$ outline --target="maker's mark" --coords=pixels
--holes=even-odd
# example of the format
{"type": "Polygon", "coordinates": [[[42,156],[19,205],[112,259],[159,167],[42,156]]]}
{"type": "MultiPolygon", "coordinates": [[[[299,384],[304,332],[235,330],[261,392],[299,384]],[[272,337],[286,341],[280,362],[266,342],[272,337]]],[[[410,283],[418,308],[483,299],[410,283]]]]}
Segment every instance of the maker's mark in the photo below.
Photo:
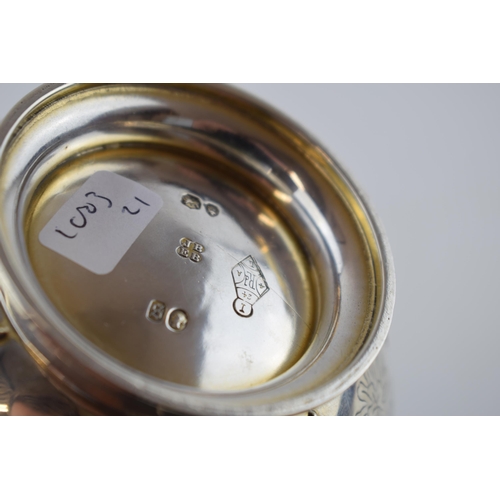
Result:
{"type": "Polygon", "coordinates": [[[176,248],[176,253],[181,257],[190,259],[192,262],[199,263],[202,259],[201,254],[205,251],[205,247],[199,243],[193,241],[185,237],[180,239],[180,246],[176,248]]]}
{"type": "Polygon", "coordinates": [[[233,303],[233,307],[236,313],[243,317],[250,317],[253,313],[253,306],[263,295],[269,291],[269,287],[261,270],[255,259],[250,255],[233,267],[232,272],[233,281],[235,286],[237,297],[233,303]]]}

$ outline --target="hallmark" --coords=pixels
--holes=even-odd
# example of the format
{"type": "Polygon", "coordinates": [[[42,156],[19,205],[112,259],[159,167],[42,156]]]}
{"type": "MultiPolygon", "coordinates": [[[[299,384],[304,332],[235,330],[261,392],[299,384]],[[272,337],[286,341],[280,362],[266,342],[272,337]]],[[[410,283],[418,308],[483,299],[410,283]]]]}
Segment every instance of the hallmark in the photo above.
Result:
{"type": "Polygon", "coordinates": [[[250,255],[234,266],[232,270],[232,275],[237,297],[233,303],[233,307],[236,313],[243,317],[250,317],[253,313],[253,307],[260,298],[269,291],[269,287],[261,270],[255,259],[250,255]]]}
{"type": "Polygon", "coordinates": [[[190,194],[186,194],[182,197],[181,201],[184,205],[191,209],[199,210],[201,207],[201,203],[200,199],[196,196],[190,194]]]}
{"type": "Polygon", "coordinates": [[[219,213],[219,208],[213,204],[209,203],[208,202],[205,206],[206,212],[212,217],[216,217],[219,213]]]}
{"type": "Polygon", "coordinates": [[[153,322],[157,323],[162,322],[165,314],[166,309],[166,305],[162,302],[157,300],[153,300],[149,303],[146,315],[147,319],[153,322]]]}
{"type": "Polygon", "coordinates": [[[192,262],[199,263],[202,259],[201,255],[205,250],[204,246],[187,238],[182,238],[180,241],[180,246],[176,250],[177,254],[182,257],[190,259],[192,262]]]}
{"type": "Polygon", "coordinates": [[[181,309],[174,309],[169,311],[167,315],[166,322],[166,326],[172,331],[176,332],[181,331],[185,329],[188,323],[188,316],[186,312],[181,309]]]}

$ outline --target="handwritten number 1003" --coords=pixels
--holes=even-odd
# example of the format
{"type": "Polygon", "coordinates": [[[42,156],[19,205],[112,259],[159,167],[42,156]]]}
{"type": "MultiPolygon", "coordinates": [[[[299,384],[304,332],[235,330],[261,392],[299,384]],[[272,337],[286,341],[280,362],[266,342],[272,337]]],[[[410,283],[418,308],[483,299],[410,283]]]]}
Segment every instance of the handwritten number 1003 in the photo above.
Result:
{"type": "MultiPolygon", "coordinates": [[[[72,226],[79,229],[84,228],[87,224],[87,216],[97,212],[97,207],[92,203],[88,202],[84,205],[76,208],[78,215],[72,216],[69,222],[72,226]],[[87,214],[83,214],[85,210],[87,214]]],[[[109,198],[99,195],[92,191],[85,194],[85,197],[92,197],[97,199],[106,200],[108,209],[112,207],[112,202],[109,198]]],[[[66,238],[71,239],[75,238],[79,233],[72,234],[74,235],[67,234],[56,227],[55,231],[66,238]]],[[[126,205],[122,209],[122,213],[127,212],[132,215],[137,215],[140,211],[140,207],[133,211],[131,211],[126,205]]],[[[150,206],[148,203],[136,197],[133,198],[145,206],[150,206]]]]}

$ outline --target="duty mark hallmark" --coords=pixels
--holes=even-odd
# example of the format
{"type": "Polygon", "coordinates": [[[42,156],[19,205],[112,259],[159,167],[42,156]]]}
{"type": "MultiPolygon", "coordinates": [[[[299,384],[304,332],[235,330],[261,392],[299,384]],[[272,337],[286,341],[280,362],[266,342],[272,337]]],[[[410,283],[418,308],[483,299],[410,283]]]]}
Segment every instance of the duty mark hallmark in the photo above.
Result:
{"type": "Polygon", "coordinates": [[[216,217],[219,213],[219,209],[216,205],[209,203],[208,202],[205,206],[206,212],[212,217],[216,217]]]}
{"type": "Polygon", "coordinates": [[[169,311],[166,320],[166,326],[172,331],[176,332],[181,331],[185,329],[188,323],[188,316],[186,312],[181,309],[173,309],[169,311]]]}
{"type": "Polygon", "coordinates": [[[261,270],[255,259],[250,255],[234,266],[232,270],[232,275],[237,297],[233,303],[233,307],[236,313],[243,317],[250,317],[253,313],[253,307],[258,300],[269,291],[269,287],[261,270]]]}
{"type": "Polygon", "coordinates": [[[205,250],[204,246],[187,238],[181,238],[179,247],[177,247],[176,252],[181,257],[190,259],[192,262],[199,263],[202,259],[201,255],[205,250]]]}

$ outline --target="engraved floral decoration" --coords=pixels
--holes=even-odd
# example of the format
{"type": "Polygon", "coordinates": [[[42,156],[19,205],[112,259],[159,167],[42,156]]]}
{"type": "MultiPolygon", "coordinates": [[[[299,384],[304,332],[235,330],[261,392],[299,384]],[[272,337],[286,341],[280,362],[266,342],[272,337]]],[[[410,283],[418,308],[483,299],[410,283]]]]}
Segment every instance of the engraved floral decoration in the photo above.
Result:
{"type": "Polygon", "coordinates": [[[377,360],[357,383],[356,390],[356,398],[354,412],[355,416],[379,416],[387,414],[389,405],[388,396],[387,377],[385,367],[383,363],[377,360]]]}

